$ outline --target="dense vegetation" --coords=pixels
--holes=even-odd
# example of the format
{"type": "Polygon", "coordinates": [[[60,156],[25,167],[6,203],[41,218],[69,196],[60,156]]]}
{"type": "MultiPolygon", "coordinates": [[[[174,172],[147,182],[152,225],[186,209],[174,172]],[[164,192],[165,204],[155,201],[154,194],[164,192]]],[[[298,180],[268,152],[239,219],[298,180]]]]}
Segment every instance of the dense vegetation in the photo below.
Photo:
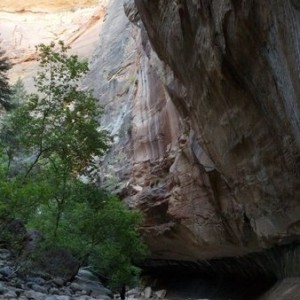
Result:
{"type": "MultiPolygon", "coordinates": [[[[19,218],[25,221],[27,226],[40,230],[44,236],[44,247],[55,246],[63,247],[71,251],[82,263],[93,266],[95,271],[109,278],[110,286],[115,289],[125,284],[132,284],[137,277],[139,271],[133,264],[145,256],[146,250],[137,229],[141,221],[140,215],[125,208],[119,199],[89,182],[85,183],[80,179],[95,156],[101,156],[108,150],[110,139],[108,133],[101,128],[98,121],[101,111],[90,91],[81,89],[80,81],[88,70],[88,62],[81,62],[76,55],[68,55],[68,49],[62,41],[58,45],[38,45],[40,70],[35,80],[36,93],[26,94],[22,81],[18,81],[12,89],[13,93],[8,99],[9,92],[3,95],[7,104],[9,98],[12,110],[2,117],[0,169],[0,216],[3,223],[8,219],[19,218]]],[[[8,87],[5,79],[2,85],[8,87]]]]}

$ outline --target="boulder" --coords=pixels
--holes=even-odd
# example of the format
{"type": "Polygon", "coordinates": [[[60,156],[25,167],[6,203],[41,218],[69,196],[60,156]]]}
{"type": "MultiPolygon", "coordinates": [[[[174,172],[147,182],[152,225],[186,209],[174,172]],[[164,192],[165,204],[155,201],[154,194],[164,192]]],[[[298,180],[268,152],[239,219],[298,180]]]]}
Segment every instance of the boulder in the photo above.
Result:
{"type": "Polygon", "coordinates": [[[58,277],[57,278],[53,278],[52,282],[57,286],[59,287],[64,285],[64,283],[63,279],[62,279],[58,277]]]}
{"type": "Polygon", "coordinates": [[[34,284],[41,285],[45,284],[46,280],[40,276],[28,276],[26,279],[29,285],[30,284],[34,284]]]}
{"type": "MultiPolygon", "coordinates": [[[[72,299],[76,300],[94,300],[95,298],[89,296],[83,295],[85,296],[77,296],[72,299]]],[[[102,299],[99,298],[96,300],[104,300],[101,298],[102,299]]]]}
{"type": "Polygon", "coordinates": [[[33,229],[29,229],[31,230],[27,230],[25,238],[25,242],[24,249],[26,252],[32,252],[36,249],[38,248],[40,242],[43,238],[42,234],[38,231],[33,229]]]}
{"type": "Polygon", "coordinates": [[[159,299],[162,299],[166,297],[167,291],[164,289],[157,291],[154,292],[154,296],[159,299]]]}
{"type": "Polygon", "coordinates": [[[17,293],[11,290],[9,291],[7,291],[4,295],[4,299],[8,299],[17,298],[17,293]]]}
{"type": "Polygon", "coordinates": [[[9,250],[5,249],[0,249],[0,259],[2,260],[6,260],[10,258],[11,256],[11,252],[9,250]]]}
{"type": "Polygon", "coordinates": [[[151,287],[146,287],[144,290],[144,297],[147,299],[151,298],[152,292],[152,291],[151,287]]]}
{"type": "Polygon", "coordinates": [[[97,298],[95,299],[102,300],[111,300],[112,298],[106,295],[95,296],[91,295],[95,298],[91,298],[89,299],[94,299],[97,298]]]}
{"type": "Polygon", "coordinates": [[[4,276],[5,277],[10,277],[14,276],[15,273],[13,268],[9,266],[3,266],[5,267],[1,267],[0,270],[0,274],[4,276]]]}
{"type": "Polygon", "coordinates": [[[28,298],[28,299],[41,300],[45,300],[46,296],[46,294],[38,292],[31,290],[27,290],[25,291],[24,292],[24,296],[28,298]]]}
{"type": "Polygon", "coordinates": [[[113,294],[112,293],[109,289],[105,288],[97,276],[90,271],[82,268],[78,272],[74,280],[70,286],[73,290],[81,290],[89,292],[92,297],[99,298],[113,298],[113,294]]]}
{"type": "Polygon", "coordinates": [[[128,291],[127,291],[126,295],[127,297],[138,298],[139,295],[141,295],[141,289],[139,288],[135,288],[133,289],[132,289],[128,291]]]}
{"type": "Polygon", "coordinates": [[[40,252],[37,259],[33,264],[33,271],[38,272],[49,274],[54,277],[59,277],[65,282],[70,281],[76,275],[80,265],[78,260],[71,255],[67,250],[55,248],[40,252]]]}
{"type": "Polygon", "coordinates": [[[1,282],[0,283],[0,295],[1,295],[5,294],[8,290],[6,286],[1,282]]]}
{"type": "Polygon", "coordinates": [[[33,284],[32,287],[33,290],[39,292],[46,294],[48,293],[48,289],[45,287],[37,284],[33,284]]]}
{"type": "Polygon", "coordinates": [[[53,287],[49,289],[49,294],[54,295],[58,295],[59,293],[59,289],[57,288],[53,288],[53,287]]]}
{"type": "Polygon", "coordinates": [[[70,287],[74,292],[79,291],[83,290],[82,289],[81,285],[75,282],[72,282],[70,286],[70,287]]]}
{"type": "Polygon", "coordinates": [[[55,296],[47,296],[45,300],[57,300],[59,299],[55,296]]]}
{"type": "Polygon", "coordinates": [[[78,271],[77,275],[75,276],[78,278],[80,278],[93,281],[99,281],[99,279],[95,274],[88,270],[84,268],[80,268],[78,271]]]}
{"type": "Polygon", "coordinates": [[[58,295],[60,296],[55,296],[57,300],[70,300],[71,299],[70,296],[64,295],[58,295]]]}

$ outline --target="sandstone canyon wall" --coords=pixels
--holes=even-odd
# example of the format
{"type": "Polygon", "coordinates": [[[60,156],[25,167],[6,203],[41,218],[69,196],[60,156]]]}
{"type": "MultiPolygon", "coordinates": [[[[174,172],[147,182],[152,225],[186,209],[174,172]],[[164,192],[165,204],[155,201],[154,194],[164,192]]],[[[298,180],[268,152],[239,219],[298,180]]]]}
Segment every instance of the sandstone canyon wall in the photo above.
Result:
{"type": "MultiPolygon", "coordinates": [[[[111,133],[114,139],[111,151],[91,169],[99,183],[119,194],[130,207],[136,207],[142,211],[145,217],[144,227],[145,237],[155,259],[195,261],[208,258],[240,255],[297,240],[300,234],[299,173],[299,72],[300,68],[299,29],[300,15],[297,2],[234,0],[229,1],[209,0],[168,1],[162,0],[111,0],[99,2],[96,10],[85,19],[78,18],[82,25],[73,27],[73,22],[66,27],[72,30],[63,31],[66,15],[59,20],[57,37],[67,38],[81,56],[90,58],[90,72],[84,82],[85,86],[92,88],[104,111],[102,123],[111,133]]],[[[28,54],[25,47],[11,46],[9,36],[15,36],[10,24],[1,21],[1,34],[6,33],[6,49],[23,49],[21,57],[32,54],[32,43],[28,54]]],[[[17,63],[13,75],[22,74],[27,79],[31,67],[17,63]]],[[[52,28],[48,23],[44,41],[52,35],[52,28]]]]}
{"type": "Polygon", "coordinates": [[[94,5],[99,4],[99,0],[36,0],[26,0],[28,1],[20,0],[13,0],[15,1],[7,0],[2,0],[0,4],[0,11],[13,12],[11,13],[26,12],[58,12],[62,10],[68,10],[72,9],[75,10],[79,8],[88,7],[94,5]]]}
{"type": "MultiPolygon", "coordinates": [[[[241,254],[250,251],[240,243],[244,233],[242,212],[225,221],[221,215],[219,204],[214,198],[214,188],[225,189],[226,194],[226,186],[212,187],[209,176],[210,171],[215,177],[214,165],[199,145],[187,116],[179,117],[178,113],[170,99],[170,93],[164,86],[160,78],[164,73],[173,83],[176,79],[170,70],[162,65],[150,45],[145,31],[139,22],[136,12],[131,2],[125,1],[125,10],[130,19],[137,24],[131,24],[125,15],[123,5],[118,0],[112,0],[108,8],[107,15],[100,34],[99,44],[91,64],[91,71],[84,84],[94,89],[94,93],[104,107],[103,125],[114,135],[115,144],[100,168],[98,181],[105,186],[114,186],[114,182],[120,182],[117,192],[128,204],[141,210],[145,217],[144,229],[146,240],[152,251],[152,257],[158,259],[169,259],[192,260],[219,256],[241,254]]],[[[235,211],[238,204],[232,196],[225,208],[228,212],[235,211]]]]}
{"type": "Polygon", "coordinates": [[[100,30],[106,11],[108,0],[102,0],[91,3],[93,1],[79,1],[71,5],[70,1],[57,0],[55,1],[1,1],[0,6],[0,35],[1,47],[6,50],[7,55],[13,64],[13,67],[9,74],[11,82],[14,83],[18,78],[22,79],[28,88],[32,89],[33,82],[32,77],[35,76],[37,68],[35,45],[48,42],[62,40],[71,47],[73,52],[84,58],[88,58],[93,52],[97,43],[100,30]],[[80,4],[86,3],[89,3],[88,7],[80,4]]]}
{"type": "MultiPolygon", "coordinates": [[[[193,168],[181,173],[193,180],[206,179],[200,184],[202,193],[198,191],[194,194],[193,201],[189,200],[194,191],[186,189],[182,181],[178,187],[182,193],[178,208],[183,213],[185,208],[193,205],[194,216],[179,215],[175,223],[189,231],[197,249],[197,256],[225,255],[229,245],[236,249],[250,251],[299,240],[300,228],[300,205],[299,200],[300,178],[299,158],[300,135],[299,108],[300,48],[299,39],[300,20],[299,1],[257,1],[243,0],[235,1],[203,0],[184,1],[161,1],[134,0],[152,45],[162,62],[162,66],[166,71],[162,76],[166,88],[180,114],[190,125],[195,134],[195,138],[209,156],[215,166],[213,170],[202,172],[193,177],[193,168]]],[[[169,197],[166,213],[169,218],[174,221],[174,198],[169,197]]],[[[198,159],[198,171],[205,169],[205,164],[198,159]]]]}

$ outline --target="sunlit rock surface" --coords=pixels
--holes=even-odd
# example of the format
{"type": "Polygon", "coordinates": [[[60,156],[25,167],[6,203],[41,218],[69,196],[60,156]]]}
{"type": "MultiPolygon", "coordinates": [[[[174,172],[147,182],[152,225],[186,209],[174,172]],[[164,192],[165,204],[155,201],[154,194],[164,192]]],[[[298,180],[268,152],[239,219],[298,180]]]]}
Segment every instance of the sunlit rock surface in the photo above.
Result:
{"type": "Polygon", "coordinates": [[[76,9],[89,6],[98,4],[101,0],[62,0],[25,0],[27,1],[21,0],[1,0],[0,7],[0,11],[19,12],[29,12],[27,11],[36,12],[43,12],[58,11],[63,10],[76,9]]]}
{"type": "Polygon", "coordinates": [[[9,57],[14,65],[10,73],[11,82],[15,82],[19,78],[23,80],[29,88],[32,86],[32,78],[36,72],[36,52],[35,45],[42,43],[49,43],[52,41],[64,40],[65,44],[71,46],[73,52],[84,58],[90,57],[98,41],[102,22],[105,15],[108,0],[102,0],[97,2],[89,1],[90,6],[79,5],[84,1],[72,2],[74,6],[62,7],[61,4],[71,4],[71,1],[39,1],[8,1],[10,4],[5,5],[5,1],[0,3],[0,31],[1,45],[6,51],[7,56],[9,57]],[[18,10],[17,5],[23,5],[32,7],[26,12],[18,10]],[[43,10],[37,10],[40,4],[45,6],[43,10]],[[49,8],[56,7],[55,11],[49,8]]]}

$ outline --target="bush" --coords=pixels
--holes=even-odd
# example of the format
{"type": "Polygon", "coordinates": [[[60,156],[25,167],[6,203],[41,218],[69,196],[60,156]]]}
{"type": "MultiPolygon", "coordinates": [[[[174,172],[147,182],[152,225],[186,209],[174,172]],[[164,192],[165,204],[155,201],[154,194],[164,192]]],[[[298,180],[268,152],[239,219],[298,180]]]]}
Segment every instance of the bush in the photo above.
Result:
{"type": "Polygon", "coordinates": [[[78,180],[74,180],[68,183],[69,187],[64,203],[59,209],[55,201],[39,206],[39,212],[30,221],[29,225],[42,231],[45,235],[45,241],[47,245],[57,245],[69,250],[81,261],[81,264],[92,266],[95,271],[108,279],[110,287],[114,289],[118,289],[124,284],[131,285],[137,282],[139,270],[135,265],[146,256],[147,252],[146,248],[141,239],[138,230],[141,221],[141,217],[139,213],[126,209],[119,199],[92,185],[82,183],[78,180]],[[55,223],[59,218],[59,224],[55,223]]]}

